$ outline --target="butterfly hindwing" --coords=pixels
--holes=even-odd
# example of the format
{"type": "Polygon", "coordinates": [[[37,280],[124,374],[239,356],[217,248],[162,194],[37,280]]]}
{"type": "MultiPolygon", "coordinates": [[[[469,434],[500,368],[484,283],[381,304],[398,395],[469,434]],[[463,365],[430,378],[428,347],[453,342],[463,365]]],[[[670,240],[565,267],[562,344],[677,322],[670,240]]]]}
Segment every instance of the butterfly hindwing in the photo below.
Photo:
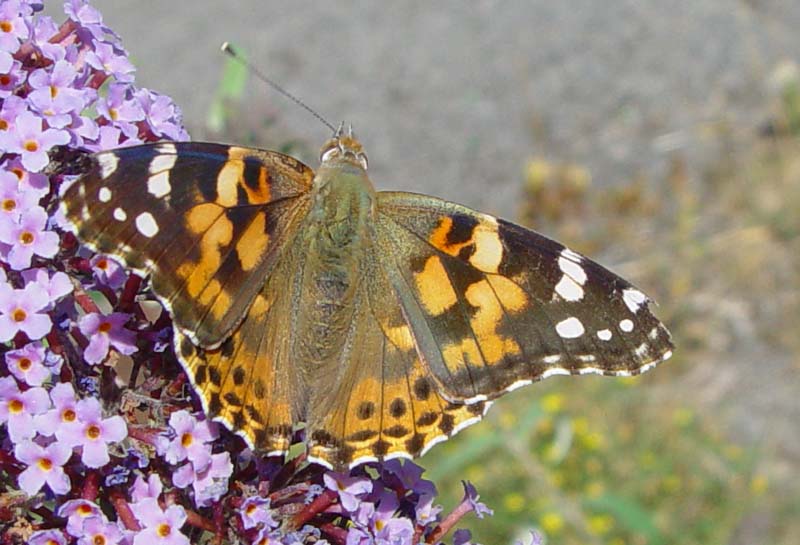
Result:
{"type": "Polygon", "coordinates": [[[594,262],[537,233],[461,206],[427,196],[395,192],[378,193],[378,230],[386,266],[397,271],[394,284],[421,356],[449,400],[470,403],[493,398],[524,384],[558,374],[602,374],[624,376],[636,375],[670,356],[672,345],[667,331],[649,310],[647,297],[624,280],[594,262]]]}
{"type": "Polygon", "coordinates": [[[417,352],[411,330],[402,312],[400,302],[375,247],[362,262],[361,286],[355,303],[356,311],[349,331],[348,350],[339,379],[325,375],[311,394],[313,402],[308,421],[309,455],[314,459],[335,467],[353,466],[366,461],[418,456],[434,445],[450,437],[464,427],[479,420],[489,406],[489,402],[467,405],[446,400],[417,352]]]}
{"type": "Polygon", "coordinates": [[[81,239],[97,251],[121,257],[129,267],[150,275],[153,290],[171,311],[175,324],[200,346],[213,347],[229,336],[244,315],[248,305],[262,285],[307,207],[307,197],[313,178],[313,171],[295,159],[278,153],[216,144],[164,142],[103,152],[91,156],[88,169],[64,194],[63,211],[81,239]]]}

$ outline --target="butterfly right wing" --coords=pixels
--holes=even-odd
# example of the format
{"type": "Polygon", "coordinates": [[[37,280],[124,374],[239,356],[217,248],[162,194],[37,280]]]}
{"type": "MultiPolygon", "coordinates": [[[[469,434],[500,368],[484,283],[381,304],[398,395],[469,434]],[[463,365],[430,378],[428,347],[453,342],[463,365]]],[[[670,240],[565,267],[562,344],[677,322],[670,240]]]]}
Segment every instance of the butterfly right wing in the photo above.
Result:
{"type": "Polygon", "coordinates": [[[171,312],[176,328],[194,343],[207,348],[216,347],[233,332],[263,284],[308,209],[310,189],[314,175],[312,170],[293,158],[274,152],[215,144],[163,142],[101,152],[90,156],[88,169],[64,192],[62,210],[80,239],[94,250],[120,258],[127,266],[150,276],[153,291],[171,312]]]}

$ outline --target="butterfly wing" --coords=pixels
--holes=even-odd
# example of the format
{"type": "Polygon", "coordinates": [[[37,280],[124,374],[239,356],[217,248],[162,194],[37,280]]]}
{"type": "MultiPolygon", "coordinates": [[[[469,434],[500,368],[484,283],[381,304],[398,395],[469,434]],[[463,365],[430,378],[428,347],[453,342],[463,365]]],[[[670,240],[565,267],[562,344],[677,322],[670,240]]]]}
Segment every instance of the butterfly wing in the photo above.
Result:
{"type": "Polygon", "coordinates": [[[596,263],[535,232],[449,202],[420,195],[386,191],[378,195],[378,238],[386,268],[395,272],[391,280],[420,355],[443,396],[450,401],[469,404],[493,398],[522,385],[558,374],[598,374],[620,376],[637,375],[671,356],[672,345],[668,331],[648,309],[649,299],[631,284],[596,263]]]}
{"type": "Polygon", "coordinates": [[[101,152],[91,156],[88,169],[64,192],[62,210],[81,240],[97,251],[119,257],[130,267],[150,276],[153,290],[171,312],[178,331],[200,346],[212,349],[231,335],[278,260],[280,253],[308,208],[308,194],[314,175],[312,170],[293,158],[278,153],[217,144],[164,142],[101,152]]]}
{"type": "Polygon", "coordinates": [[[347,334],[340,373],[338,377],[324,376],[311,388],[307,429],[309,459],[340,470],[368,461],[417,456],[482,417],[490,402],[477,402],[473,404],[453,403],[444,398],[417,351],[410,327],[390,278],[399,272],[395,269],[387,270],[379,254],[387,249],[374,245],[361,262],[362,280],[354,304],[356,310],[347,334]]]}

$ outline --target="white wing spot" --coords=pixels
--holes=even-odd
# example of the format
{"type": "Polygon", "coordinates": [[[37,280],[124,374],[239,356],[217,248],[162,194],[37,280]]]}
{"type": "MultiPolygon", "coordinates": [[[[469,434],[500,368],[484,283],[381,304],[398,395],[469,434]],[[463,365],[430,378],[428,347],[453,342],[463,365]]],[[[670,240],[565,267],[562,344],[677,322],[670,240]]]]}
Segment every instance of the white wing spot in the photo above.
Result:
{"type": "Polygon", "coordinates": [[[628,333],[634,330],[634,322],[629,319],[624,319],[619,322],[619,326],[622,331],[628,333]]]}
{"type": "Polygon", "coordinates": [[[505,388],[505,392],[510,392],[522,387],[528,385],[532,383],[532,380],[526,379],[522,379],[524,380],[519,380],[513,383],[507,387],[505,388]]]}
{"type": "Polygon", "coordinates": [[[632,313],[636,313],[646,301],[647,297],[641,292],[633,288],[628,288],[623,291],[623,298],[626,305],[632,313]]]}
{"type": "Polygon", "coordinates": [[[635,353],[638,357],[642,357],[649,352],[649,346],[646,342],[641,344],[635,348],[635,353]]]}
{"type": "Polygon", "coordinates": [[[151,213],[147,212],[143,212],[136,217],[135,223],[138,231],[143,235],[149,238],[151,238],[157,234],[159,230],[157,223],[151,213]]]}
{"type": "Polygon", "coordinates": [[[591,354],[585,354],[583,355],[579,355],[578,354],[577,359],[583,362],[587,362],[588,363],[596,361],[596,356],[591,354]]]}
{"type": "Polygon", "coordinates": [[[170,154],[174,155],[178,152],[174,144],[170,142],[162,142],[156,146],[156,150],[161,153],[166,154],[170,154]]]}
{"type": "Polygon", "coordinates": [[[658,327],[654,327],[649,333],[648,335],[651,340],[656,340],[658,337],[659,333],[659,329],[658,327]]]}
{"type": "Polygon", "coordinates": [[[566,301],[580,301],[584,295],[584,290],[576,281],[566,274],[564,274],[558,283],[555,288],[555,292],[566,301]]]}
{"type": "Polygon", "coordinates": [[[104,186],[99,189],[98,194],[98,200],[104,203],[106,203],[110,201],[112,197],[112,192],[108,188],[104,186]]]}
{"type": "Polygon", "coordinates": [[[570,317],[556,324],[556,330],[560,337],[567,339],[580,337],[585,331],[583,324],[575,317],[570,317]]]}
{"type": "Polygon", "coordinates": [[[556,367],[557,368],[546,369],[542,374],[542,379],[548,378],[552,376],[561,375],[570,375],[571,373],[567,369],[556,367]]]}
{"type": "Polygon", "coordinates": [[[542,360],[544,363],[549,364],[555,363],[559,361],[560,361],[562,356],[559,354],[555,354],[553,355],[545,356],[542,360]]]}
{"type": "Polygon", "coordinates": [[[96,156],[100,169],[100,174],[102,179],[105,179],[112,175],[117,169],[119,160],[117,156],[112,152],[105,152],[107,153],[102,153],[96,156]]]}
{"type": "Polygon", "coordinates": [[[561,256],[566,258],[576,263],[582,262],[582,256],[573,251],[568,248],[564,248],[561,253],[561,256]]]}
{"type": "Polygon", "coordinates": [[[570,276],[574,281],[581,285],[582,285],[586,282],[587,278],[586,274],[582,266],[563,256],[559,258],[558,263],[559,267],[563,273],[570,276]]]}
{"type": "Polygon", "coordinates": [[[148,192],[152,195],[157,198],[163,197],[171,192],[171,185],[169,179],[169,170],[165,170],[149,177],[147,184],[148,192]]]}
{"type": "Polygon", "coordinates": [[[122,208],[118,207],[114,209],[113,214],[114,219],[121,222],[126,220],[127,218],[127,214],[122,208]]]}
{"type": "Polygon", "coordinates": [[[608,329],[604,329],[597,332],[597,337],[601,340],[605,341],[609,341],[612,337],[612,332],[608,329]]]}

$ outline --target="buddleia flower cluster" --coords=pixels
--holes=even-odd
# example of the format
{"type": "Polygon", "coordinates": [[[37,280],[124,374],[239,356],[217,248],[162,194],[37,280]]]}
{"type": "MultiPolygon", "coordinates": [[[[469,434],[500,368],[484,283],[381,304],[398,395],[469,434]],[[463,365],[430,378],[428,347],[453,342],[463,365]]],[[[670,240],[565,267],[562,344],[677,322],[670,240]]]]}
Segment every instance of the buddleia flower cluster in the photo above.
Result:
{"type": "Polygon", "coordinates": [[[43,14],[43,3],[35,0],[0,0],[0,543],[131,545],[207,543],[364,545],[368,544],[469,543],[468,531],[447,532],[469,511],[481,516],[489,512],[467,482],[463,501],[446,517],[436,503],[436,489],[415,463],[394,461],[360,466],[343,475],[306,462],[302,454],[289,458],[267,458],[249,450],[239,437],[203,418],[201,407],[173,353],[170,317],[149,293],[143,281],[106,256],[91,254],[66,230],[58,211],[59,198],[71,177],[52,170],[51,156],[66,149],[95,151],[156,141],[188,139],[178,107],[168,97],[134,85],[134,69],[117,34],[104,24],[101,14],[84,0],[65,1],[63,23],[43,14]]]}

